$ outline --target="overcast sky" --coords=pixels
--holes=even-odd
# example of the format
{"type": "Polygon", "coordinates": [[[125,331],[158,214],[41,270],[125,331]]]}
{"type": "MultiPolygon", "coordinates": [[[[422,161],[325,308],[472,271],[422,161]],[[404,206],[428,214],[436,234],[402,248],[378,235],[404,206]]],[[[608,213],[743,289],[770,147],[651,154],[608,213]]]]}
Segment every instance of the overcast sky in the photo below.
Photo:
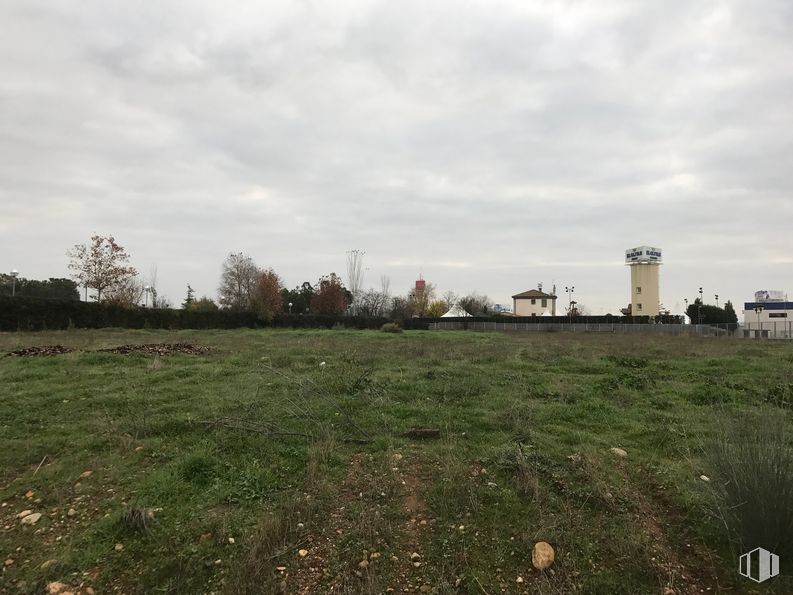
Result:
{"type": "Polygon", "coordinates": [[[188,282],[202,295],[215,296],[222,262],[230,251],[249,253],[260,266],[273,267],[290,287],[330,272],[345,273],[345,251],[365,249],[366,285],[377,285],[381,274],[390,276],[393,292],[405,293],[420,273],[442,291],[486,293],[498,303],[543,281],[545,287],[575,285],[575,297],[594,313],[616,312],[629,301],[629,271],[624,265],[624,249],[643,244],[662,247],[661,302],[674,310],[703,285],[707,300],[749,301],[756,289],[780,289],[793,294],[793,4],[790,0],[700,1],[356,1],[148,2],[4,0],[0,8],[0,268],[31,278],[68,276],[66,250],[96,233],[115,235],[143,274],[157,265],[160,291],[179,304],[188,282]]]}

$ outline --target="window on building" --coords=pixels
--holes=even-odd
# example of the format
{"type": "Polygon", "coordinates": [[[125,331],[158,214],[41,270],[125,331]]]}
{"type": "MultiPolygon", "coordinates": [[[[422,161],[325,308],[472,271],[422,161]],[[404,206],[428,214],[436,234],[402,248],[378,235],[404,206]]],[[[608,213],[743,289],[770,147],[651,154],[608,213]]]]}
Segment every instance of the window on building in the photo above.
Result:
{"type": "Polygon", "coordinates": [[[547,298],[545,298],[541,300],[541,303],[542,307],[547,307],[547,298]]]}
{"type": "Polygon", "coordinates": [[[536,317],[536,313],[532,313],[531,315],[532,317],[536,317]]]}
{"type": "Polygon", "coordinates": [[[787,318],[787,313],[769,313],[769,318],[787,318]]]}
{"type": "Polygon", "coordinates": [[[638,286],[636,288],[636,294],[641,294],[641,288],[642,287],[638,286]]]}
{"type": "Polygon", "coordinates": [[[536,299],[534,298],[531,299],[531,304],[534,305],[536,304],[536,299]]]}
{"type": "Polygon", "coordinates": [[[637,310],[640,311],[642,310],[642,305],[643,304],[639,303],[637,305],[637,310]]]}

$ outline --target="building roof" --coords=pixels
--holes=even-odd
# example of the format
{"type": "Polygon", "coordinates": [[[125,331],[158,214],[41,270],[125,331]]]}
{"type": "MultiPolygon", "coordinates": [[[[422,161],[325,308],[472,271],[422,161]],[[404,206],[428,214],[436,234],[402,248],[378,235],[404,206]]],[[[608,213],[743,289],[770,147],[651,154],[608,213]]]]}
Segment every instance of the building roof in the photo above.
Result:
{"type": "Polygon", "coordinates": [[[535,298],[556,299],[557,296],[545,293],[536,289],[532,289],[512,296],[513,299],[526,299],[535,298]]]}
{"type": "Polygon", "coordinates": [[[451,309],[440,317],[471,317],[471,314],[465,310],[458,304],[454,304],[451,309]]]}

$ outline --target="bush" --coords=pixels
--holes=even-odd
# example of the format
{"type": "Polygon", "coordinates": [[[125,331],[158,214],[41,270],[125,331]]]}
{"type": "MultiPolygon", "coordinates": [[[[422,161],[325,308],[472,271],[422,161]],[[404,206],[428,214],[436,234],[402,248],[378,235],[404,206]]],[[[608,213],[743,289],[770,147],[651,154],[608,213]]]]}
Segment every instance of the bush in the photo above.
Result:
{"type": "Polygon", "coordinates": [[[777,408],[768,407],[753,416],[744,416],[738,421],[722,423],[717,436],[706,450],[705,457],[711,465],[716,498],[716,512],[729,531],[729,536],[740,552],[763,546],[786,560],[793,555],[793,542],[789,539],[793,532],[793,452],[786,434],[786,419],[777,408]]]}
{"type": "Polygon", "coordinates": [[[390,333],[402,333],[403,329],[396,323],[388,323],[381,325],[383,326],[379,329],[383,332],[390,333]]]}

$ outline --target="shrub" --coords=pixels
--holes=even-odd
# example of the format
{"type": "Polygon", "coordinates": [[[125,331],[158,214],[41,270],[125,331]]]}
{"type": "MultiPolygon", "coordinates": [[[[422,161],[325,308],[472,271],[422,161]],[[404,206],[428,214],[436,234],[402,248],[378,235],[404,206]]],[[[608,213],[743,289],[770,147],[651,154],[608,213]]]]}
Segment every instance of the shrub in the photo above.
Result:
{"type": "Polygon", "coordinates": [[[380,330],[387,333],[402,333],[403,329],[396,323],[389,323],[383,324],[380,330]]]}
{"type": "Polygon", "coordinates": [[[716,437],[706,449],[705,458],[711,464],[716,498],[716,512],[728,530],[730,538],[740,552],[762,546],[785,559],[793,554],[793,543],[789,540],[793,532],[793,452],[786,434],[786,419],[777,408],[769,407],[752,416],[742,416],[740,420],[722,423],[716,437]]]}

